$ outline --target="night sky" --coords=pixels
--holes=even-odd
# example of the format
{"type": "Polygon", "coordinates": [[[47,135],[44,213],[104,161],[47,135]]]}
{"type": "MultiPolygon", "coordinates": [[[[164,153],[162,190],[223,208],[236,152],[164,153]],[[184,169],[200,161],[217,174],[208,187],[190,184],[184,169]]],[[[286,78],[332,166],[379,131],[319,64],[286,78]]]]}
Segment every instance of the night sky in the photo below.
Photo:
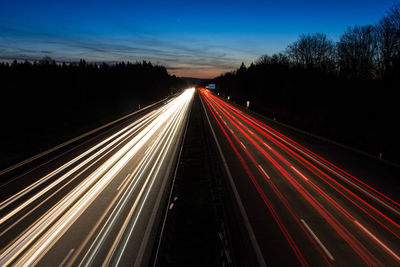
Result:
{"type": "Polygon", "coordinates": [[[132,1],[112,0],[106,1],[60,0],[0,0],[0,60],[36,60],[49,56],[59,61],[77,61],[82,58],[90,62],[109,62],[150,60],[152,63],[165,65],[169,72],[178,76],[211,77],[238,67],[243,60],[247,65],[262,55],[281,51],[302,33],[324,32],[335,41],[348,26],[372,24],[377,22],[393,4],[393,0],[344,0],[327,1],[299,0],[230,1],[214,1],[210,0],[194,1],[132,1]]]}

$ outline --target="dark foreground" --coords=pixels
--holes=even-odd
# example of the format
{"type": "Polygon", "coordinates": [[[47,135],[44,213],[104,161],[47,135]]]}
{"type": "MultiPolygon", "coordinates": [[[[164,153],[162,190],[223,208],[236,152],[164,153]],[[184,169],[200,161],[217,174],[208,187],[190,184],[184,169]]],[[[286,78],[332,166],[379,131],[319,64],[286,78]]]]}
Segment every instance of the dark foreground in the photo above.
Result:
{"type": "MultiPolygon", "coordinates": [[[[394,266],[400,263],[400,249],[398,241],[400,234],[400,205],[395,194],[400,184],[393,177],[396,173],[386,166],[373,165],[361,156],[348,151],[344,152],[334,146],[319,144],[319,150],[331,155],[331,160],[351,169],[351,174],[310,151],[298,143],[270,127],[271,123],[267,123],[248,114],[246,110],[230,104],[206,91],[202,91],[202,103],[222,152],[233,180],[232,191],[237,190],[239,199],[244,205],[244,220],[248,219],[256,240],[253,244],[253,249],[261,253],[262,259],[259,264],[278,266],[310,265],[314,266],[329,265],[385,265],[394,266]],[[393,176],[391,179],[381,179],[378,184],[375,176],[379,168],[381,178],[393,176]],[[360,173],[362,169],[367,178],[352,176],[360,173]],[[346,155],[346,158],[334,158],[339,155],[346,155]],[[370,175],[364,170],[371,170],[370,175]]],[[[291,135],[297,136],[301,141],[302,134],[292,131],[291,135]]]]}
{"type": "Polygon", "coordinates": [[[15,175],[4,180],[0,187],[0,234],[1,238],[0,265],[24,265],[53,266],[100,265],[125,266],[134,264],[141,266],[149,263],[158,228],[160,223],[178,153],[182,143],[183,134],[191,107],[193,91],[186,91],[180,95],[157,105],[85,140],[66,151],[48,159],[44,159],[36,166],[25,169],[11,171],[15,175]]]}
{"type": "Polygon", "coordinates": [[[36,264],[43,266],[86,264],[125,265],[189,266],[287,266],[308,265],[315,266],[382,265],[395,266],[399,264],[400,248],[397,241],[400,235],[399,173],[396,169],[275,123],[208,93],[195,94],[194,100],[187,98],[174,102],[175,98],[165,101],[52,154],[4,175],[0,187],[0,235],[1,239],[0,264],[36,264]]]}

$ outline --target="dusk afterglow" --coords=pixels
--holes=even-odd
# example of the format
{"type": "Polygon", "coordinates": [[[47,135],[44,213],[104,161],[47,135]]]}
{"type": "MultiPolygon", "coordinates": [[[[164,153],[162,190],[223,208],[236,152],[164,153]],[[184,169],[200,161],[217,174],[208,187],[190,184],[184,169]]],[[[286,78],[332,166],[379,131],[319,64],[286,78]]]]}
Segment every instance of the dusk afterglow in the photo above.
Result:
{"type": "Polygon", "coordinates": [[[0,266],[68,267],[73,266],[261,266],[400,266],[400,145],[397,126],[399,110],[397,93],[400,83],[400,0],[337,0],[333,1],[257,0],[242,1],[212,0],[108,0],[0,0],[0,149],[0,266]]]}
{"type": "Polygon", "coordinates": [[[0,2],[0,60],[39,60],[45,56],[49,56],[58,61],[75,62],[82,58],[89,62],[149,61],[166,66],[169,72],[178,76],[185,76],[211,78],[238,67],[242,61],[248,64],[263,54],[269,54],[282,51],[301,34],[323,32],[336,41],[348,26],[372,24],[377,22],[393,4],[393,0],[311,1],[189,1],[65,1],[30,1],[24,0],[4,1],[0,2]]]}

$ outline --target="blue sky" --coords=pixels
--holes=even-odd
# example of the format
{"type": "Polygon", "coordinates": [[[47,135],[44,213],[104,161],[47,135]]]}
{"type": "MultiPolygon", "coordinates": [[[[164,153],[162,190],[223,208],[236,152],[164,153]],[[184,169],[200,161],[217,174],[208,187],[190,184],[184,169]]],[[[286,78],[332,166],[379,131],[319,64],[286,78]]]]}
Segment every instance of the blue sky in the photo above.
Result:
{"type": "Polygon", "coordinates": [[[94,62],[138,61],[147,60],[166,66],[169,72],[178,76],[213,77],[223,72],[237,68],[243,60],[247,65],[263,54],[270,54],[281,51],[291,42],[295,41],[301,33],[324,32],[335,41],[348,26],[371,24],[377,22],[393,4],[393,0],[353,0],[319,1],[309,0],[297,1],[291,0],[235,1],[172,1],[166,0],[162,1],[112,0],[107,1],[61,0],[0,0],[0,59],[5,60],[17,59],[37,60],[47,55],[59,61],[77,61],[81,58],[94,62]]]}

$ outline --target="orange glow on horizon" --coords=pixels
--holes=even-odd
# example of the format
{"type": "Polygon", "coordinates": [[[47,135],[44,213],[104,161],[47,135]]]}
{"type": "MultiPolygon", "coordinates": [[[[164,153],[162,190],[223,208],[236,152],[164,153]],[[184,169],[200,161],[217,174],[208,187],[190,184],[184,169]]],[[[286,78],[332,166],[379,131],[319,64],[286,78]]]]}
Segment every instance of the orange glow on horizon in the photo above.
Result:
{"type": "Polygon", "coordinates": [[[186,68],[178,69],[168,70],[169,75],[174,75],[178,77],[187,77],[203,79],[211,79],[219,76],[224,73],[229,72],[235,69],[234,65],[232,68],[220,69],[221,68],[200,69],[196,69],[186,68]]]}

